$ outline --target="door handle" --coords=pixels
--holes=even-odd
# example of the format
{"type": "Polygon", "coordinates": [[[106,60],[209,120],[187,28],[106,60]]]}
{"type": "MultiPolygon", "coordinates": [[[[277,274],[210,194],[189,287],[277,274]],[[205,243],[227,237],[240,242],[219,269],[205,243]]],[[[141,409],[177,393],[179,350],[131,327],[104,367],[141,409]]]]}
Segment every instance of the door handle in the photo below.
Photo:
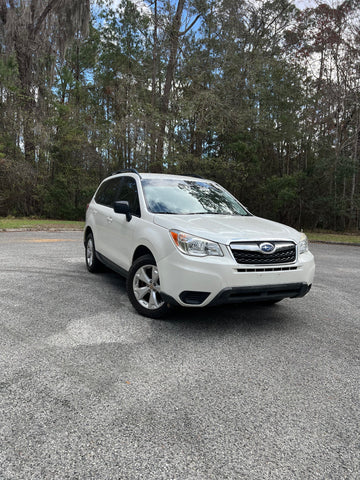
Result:
{"type": "Polygon", "coordinates": [[[113,219],[112,217],[107,217],[107,221],[108,223],[112,223],[113,219]]]}

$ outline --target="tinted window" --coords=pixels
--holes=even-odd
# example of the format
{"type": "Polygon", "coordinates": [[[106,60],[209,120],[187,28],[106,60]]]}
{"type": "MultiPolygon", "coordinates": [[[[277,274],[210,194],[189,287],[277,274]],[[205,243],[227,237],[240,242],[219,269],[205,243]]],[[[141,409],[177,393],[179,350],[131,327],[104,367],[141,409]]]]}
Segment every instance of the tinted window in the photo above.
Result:
{"type": "Polygon", "coordinates": [[[115,178],[107,181],[102,184],[99,189],[95,197],[96,203],[111,207],[112,207],[114,202],[117,198],[117,192],[119,188],[121,178],[115,178]]]}
{"type": "Polygon", "coordinates": [[[123,201],[129,201],[130,211],[133,215],[140,216],[140,207],[137,188],[136,181],[133,177],[121,177],[121,184],[119,192],[118,192],[116,200],[123,201]]]}

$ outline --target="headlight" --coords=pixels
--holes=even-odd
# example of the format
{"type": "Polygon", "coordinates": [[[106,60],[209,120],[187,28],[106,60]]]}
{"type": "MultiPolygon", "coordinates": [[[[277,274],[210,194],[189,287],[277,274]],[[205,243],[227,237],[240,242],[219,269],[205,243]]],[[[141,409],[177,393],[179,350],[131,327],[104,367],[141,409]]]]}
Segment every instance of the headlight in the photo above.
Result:
{"type": "Polygon", "coordinates": [[[308,250],[308,241],[307,236],[303,233],[302,232],[300,241],[298,245],[298,250],[299,254],[302,254],[307,252],[308,250]]]}
{"type": "Polygon", "coordinates": [[[170,230],[171,237],[175,244],[178,249],[183,253],[189,255],[201,257],[206,256],[223,256],[220,246],[216,243],[182,232],[175,230],[170,230]]]}

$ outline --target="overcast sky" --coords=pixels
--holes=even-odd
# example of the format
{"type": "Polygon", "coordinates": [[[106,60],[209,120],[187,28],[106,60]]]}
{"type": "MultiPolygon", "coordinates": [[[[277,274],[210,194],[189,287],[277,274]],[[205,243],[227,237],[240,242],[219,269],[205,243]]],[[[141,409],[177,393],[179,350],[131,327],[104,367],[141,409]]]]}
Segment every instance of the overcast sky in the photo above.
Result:
{"type": "Polygon", "coordinates": [[[295,0],[294,2],[297,7],[301,9],[307,8],[308,7],[312,7],[319,3],[327,4],[334,8],[340,3],[341,3],[341,0],[323,0],[319,1],[313,0],[295,0]]]}

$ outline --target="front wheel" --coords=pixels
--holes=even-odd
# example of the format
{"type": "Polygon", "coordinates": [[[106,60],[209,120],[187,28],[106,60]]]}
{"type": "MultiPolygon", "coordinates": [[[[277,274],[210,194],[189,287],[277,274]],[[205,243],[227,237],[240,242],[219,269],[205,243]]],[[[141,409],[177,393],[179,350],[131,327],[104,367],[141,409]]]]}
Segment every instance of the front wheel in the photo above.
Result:
{"type": "Polygon", "coordinates": [[[161,318],[168,312],[169,308],[161,296],[159,272],[154,258],[150,255],[144,255],[136,260],[131,267],[129,273],[126,284],[128,296],[133,306],[141,315],[152,318],[161,318]]]}

